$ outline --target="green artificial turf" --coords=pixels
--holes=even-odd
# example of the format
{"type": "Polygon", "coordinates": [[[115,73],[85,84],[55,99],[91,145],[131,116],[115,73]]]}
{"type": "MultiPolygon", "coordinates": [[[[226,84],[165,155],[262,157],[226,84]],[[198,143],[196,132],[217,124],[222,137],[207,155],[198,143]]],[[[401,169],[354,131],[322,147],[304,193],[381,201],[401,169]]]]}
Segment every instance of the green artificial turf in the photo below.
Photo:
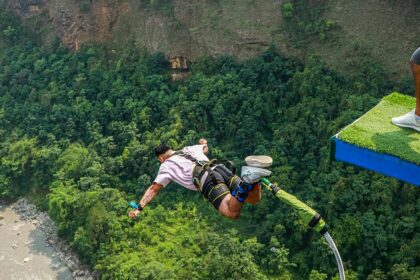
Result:
{"type": "Polygon", "coordinates": [[[399,128],[391,123],[391,118],[402,115],[414,109],[415,105],[415,98],[397,93],[393,93],[381,99],[380,103],[373,108],[353,123],[345,128],[337,134],[337,138],[344,141],[355,145],[373,150],[377,152],[392,155],[413,163],[420,165],[420,132],[407,128],[399,128]]]}

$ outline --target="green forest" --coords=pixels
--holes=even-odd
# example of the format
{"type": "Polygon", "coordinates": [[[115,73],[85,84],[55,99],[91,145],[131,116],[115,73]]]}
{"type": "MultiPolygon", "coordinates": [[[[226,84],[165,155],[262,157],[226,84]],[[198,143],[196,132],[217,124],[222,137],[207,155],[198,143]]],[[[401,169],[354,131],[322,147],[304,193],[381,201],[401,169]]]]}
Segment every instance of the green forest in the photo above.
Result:
{"type": "Polygon", "coordinates": [[[57,43],[49,49],[42,48],[8,11],[0,11],[0,199],[12,200],[27,195],[41,210],[46,210],[57,224],[60,236],[68,241],[79,257],[104,279],[339,279],[335,260],[325,241],[306,226],[288,206],[280,203],[266,192],[258,205],[247,205],[239,220],[232,221],[222,217],[198,192],[192,192],[173,184],[164,189],[135,221],[128,218],[128,201],[139,199],[154,178],[159,166],[152,150],[162,141],[176,148],[196,144],[201,136],[209,140],[210,158],[231,159],[240,167],[248,154],[269,154],[274,160],[271,179],[321,213],[329,225],[344,262],[348,279],[391,280],[420,279],[420,194],[418,188],[390,178],[331,160],[329,138],[370,109],[384,96],[395,90],[412,94],[411,81],[396,81],[389,79],[381,65],[364,58],[351,75],[344,75],[327,68],[319,58],[310,56],[303,60],[285,57],[274,46],[252,59],[239,60],[229,56],[207,57],[193,63],[187,80],[172,82],[170,66],[164,54],[142,52],[128,44],[114,51],[103,46],[89,45],[74,53],[57,43]]]}

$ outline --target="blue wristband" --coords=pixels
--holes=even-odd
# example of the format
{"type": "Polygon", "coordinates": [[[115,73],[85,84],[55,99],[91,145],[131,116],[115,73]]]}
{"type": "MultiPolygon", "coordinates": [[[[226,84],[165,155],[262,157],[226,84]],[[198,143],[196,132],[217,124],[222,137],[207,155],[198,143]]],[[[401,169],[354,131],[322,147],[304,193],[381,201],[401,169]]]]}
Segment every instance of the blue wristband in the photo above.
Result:
{"type": "Polygon", "coordinates": [[[140,211],[144,210],[143,209],[143,207],[140,207],[142,206],[133,201],[132,200],[129,204],[129,206],[140,211]]]}

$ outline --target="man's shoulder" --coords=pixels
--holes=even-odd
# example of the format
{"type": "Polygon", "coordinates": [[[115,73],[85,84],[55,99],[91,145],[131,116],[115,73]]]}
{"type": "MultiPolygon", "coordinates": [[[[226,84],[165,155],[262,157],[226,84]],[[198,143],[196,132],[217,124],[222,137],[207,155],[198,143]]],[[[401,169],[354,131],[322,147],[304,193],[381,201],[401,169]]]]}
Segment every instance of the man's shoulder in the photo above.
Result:
{"type": "MultiPolygon", "coordinates": [[[[172,155],[166,160],[162,163],[161,162],[160,168],[166,169],[173,168],[174,164],[174,163],[178,163],[182,161],[184,158],[178,151],[172,155]]],[[[183,150],[182,153],[184,153],[183,150]]]]}
{"type": "Polygon", "coordinates": [[[159,172],[164,171],[170,168],[170,162],[168,160],[164,161],[164,162],[160,164],[159,168],[159,172]]]}
{"type": "Polygon", "coordinates": [[[187,146],[185,147],[180,151],[190,153],[194,153],[198,152],[203,153],[203,150],[205,145],[201,144],[196,144],[198,145],[187,146]]]}
{"type": "Polygon", "coordinates": [[[185,151],[193,149],[197,146],[199,145],[192,145],[190,146],[185,146],[185,147],[181,149],[181,151],[185,151]]]}
{"type": "Polygon", "coordinates": [[[208,161],[208,158],[204,152],[204,147],[207,145],[200,144],[199,145],[189,146],[184,148],[182,151],[189,154],[195,158],[201,160],[208,161]]]}

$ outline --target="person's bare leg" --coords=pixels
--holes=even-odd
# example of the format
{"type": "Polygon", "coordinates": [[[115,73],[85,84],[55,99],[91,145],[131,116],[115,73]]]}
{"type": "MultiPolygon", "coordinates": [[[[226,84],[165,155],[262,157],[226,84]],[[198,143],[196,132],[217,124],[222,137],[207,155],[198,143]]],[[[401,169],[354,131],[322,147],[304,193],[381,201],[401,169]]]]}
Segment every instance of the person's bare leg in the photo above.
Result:
{"type": "Polygon", "coordinates": [[[418,116],[420,116],[420,65],[418,64],[412,63],[411,66],[413,74],[415,87],[416,99],[416,109],[415,114],[418,116]]]}
{"type": "Polygon", "coordinates": [[[240,212],[244,203],[239,202],[236,198],[229,194],[224,197],[224,198],[221,203],[218,210],[222,215],[231,219],[235,219],[239,218],[240,214],[240,212]]]}
{"type": "Polygon", "coordinates": [[[420,132],[420,48],[417,49],[412,55],[410,59],[411,67],[413,75],[415,88],[416,100],[416,105],[414,109],[407,113],[403,115],[398,117],[394,117],[391,119],[392,123],[398,126],[407,128],[411,128],[415,130],[420,132]]]}
{"type": "Polygon", "coordinates": [[[416,49],[416,50],[412,55],[410,59],[411,67],[413,75],[415,88],[416,98],[416,107],[415,114],[416,116],[420,116],[420,47],[416,49]]]}

